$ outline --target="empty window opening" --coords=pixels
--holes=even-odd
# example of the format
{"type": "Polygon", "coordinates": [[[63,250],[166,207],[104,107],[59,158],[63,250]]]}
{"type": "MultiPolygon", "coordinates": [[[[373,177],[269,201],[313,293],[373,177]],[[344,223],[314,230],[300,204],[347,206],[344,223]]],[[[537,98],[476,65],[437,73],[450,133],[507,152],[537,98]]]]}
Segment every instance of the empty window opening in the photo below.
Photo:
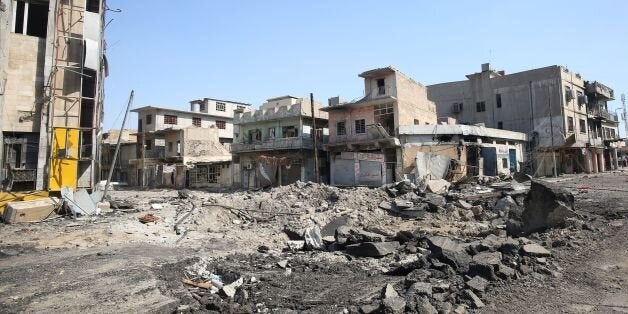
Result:
{"type": "Polygon", "coordinates": [[[199,106],[199,111],[204,112],[206,112],[206,104],[204,103],[200,103],[199,106]]]}
{"type": "Polygon", "coordinates": [[[216,102],[216,110],[219,111],[224,111],[222,112],[226,111],[226,104],[221,102],[216,102]]]}
{"type": "Polygon", "coordinates": [[[376,124],[380,124],[390,135],[394,134],[394,114],[393,103],[377,105],[374,108],[374,119],[376,124]]]}
{"type": "Polygon", "coordinates": [[[96,93],[96,89],[97,73],[95,70],[84,68],[83,72],[81,93],[82,97],[91,98],[95,98],[96,93]]]}
{"type": "Polygon", "coordinates": [[[145,140],[145,149],[147,150],[151,150],[152,148],[152,140],[145,140]]]}
{"type": "Polygon", "coordinates": [[[336,133],[339,137],[340,136],[346,135],[346,122],[344,121],[340,121],[342,122],[337,122],[336,129],[336,133]]]}
{"type": "Polygon", "coordinates": [[[220,129],[226,129],[226,121],[217,120],[215,123],[217,128],[220,129]]]}
{"type": "Polygon", "coordinates": [[[287,126],[282,128],[282,137],[284,138],[288,138],[297,137],[298,135],[298,128],[297,128],[294,126],[287,126]]]}
{"type": "Polygon", "coordinates": [[[580,133],[586,133],[586,123],[584,119],[579,119],[579,125],[580,133]]]}
{"type": "Polygon", "coordinates": [[[366,130],[365,119],[361,119],[359,120],[355,120],[355,133],[358,134],[362,134],[366,133],[366,130]]]}
{"type": "Polygon", "coordinates": [[[508,168],[508,159],[506,158],[502,158],[502,168],[504,169],[508,168]]]}
{"type": "Polygon", "coordinates": [[[91,129],[86,131],[81,131],[80,136],[80,149],[79,147],[80,154],[80,158],[91,158],[92,156],[92,150],[93,142],[92,133],[91,129]]]}
{"type": "Polygon", "coordinates": [[[254,141],[261,141],[262,137],[262,133],[260,129],[257,129],[253,130],[249,130],[248,133],[248,142],[251,143],[254,141]]]}
{"type": "Polygon", "coordinates": [[[142,119],[138,119],[138,132],[142,132],[143,128],[143,124],[142,119]]]}
{"type": "Polygon", "coordinates": [[[150,114],[146,115],[145,120],[147,125],[153,124],[152,123],[152,116],[153,115],[150,114]]]}
{"type": "Polygon", "coordinates": [[[481,101],[483,102],[477,102],[476,105],[476,111],[479,112],[485,112],[486,108],[485,107],[485,102],[481,101]]]}
{"type": "Polygon", "coordinates": [[[501,121],[500,120],[497,124],[497,128],[499,129],[503,129],[503,122],[501,121]]]}
{"type": "Polygon", "coordinates": [[[94,112],[94,100],[92,99],[83,99],[80,106],[80,126],[86,128],[92,128],[93,126],[94,112]]]}
{"type": "Polygon", "coordinates": [[[377,79],[377,95],[384,95],[386,94],[385,79],[381,78],[382,79],[377,79]]]}
{"type": "Polygon", "coordinates": [[[193,117],[192,119],[192,123],[194,126],[201,127],[202,121],[200,117],[193,117]]]}
{"type": "Polygon", "coordinates": [[[173,142],[168,142],[168,152],[172,152],[173,150],[173,142]]]}
{"type": "Polygon", "coordinates": [[[569,86],[565,86],[565,97],[568,103],[569,102],[574,98],[574,95],[571,88],[569,86]]]}
{"type": "Polygon", "coordinates": [[[181,144],[180,140],[177,140],[176,143],[176,150],[177,156],[180,156],[181,154],[181,144]]]}
{"type": "Polygon", "coordinates": [[[574,121],[573,117],[568,117],[568,132],[574,132],[574,121]]]}
{"type": "Polygon", "coordinates": [[[273,127],[269,128],[268,129],[268,134],[269,138],[274,138],[275,136],[275,130],[277,130],[273,127]]]}
{"type": "Polygon", "coordinates": [[[168,124],[175,125],[177,124],[177,116],[175,115],[164,115],[164,124],[168,124]]]}
{"type": "Polygon", "coordinates": [[[496,94],[496,106],[497,108],[501,108],[502,106],[502,101],[501,94],[496,94]]]}
{"type": "Polygon", "coordinates": [[[414,125],[420,125],[420,120],[418,119],[414,119],[414,125]]]}
{"type": "Polygon", "coordinates": [[[26,35],[45,38],[47,33],[48,15],[48,1],[40,3],[17,0],[14,12],[14,32],[26,35]]]}
{"type": "Polygon", "coordinates": [[[86,11],[94,13],[99,13],[100,9],[100,0],[86,0],[86,11]]]}

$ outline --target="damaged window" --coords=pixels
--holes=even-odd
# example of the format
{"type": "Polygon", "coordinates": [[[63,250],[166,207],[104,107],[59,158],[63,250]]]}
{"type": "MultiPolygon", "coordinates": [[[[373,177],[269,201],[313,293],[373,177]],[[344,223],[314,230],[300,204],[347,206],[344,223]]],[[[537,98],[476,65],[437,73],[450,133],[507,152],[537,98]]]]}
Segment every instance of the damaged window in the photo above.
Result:
{"type": "Polygon", "coordinates": [[[346,122],[344,121],[340,121],[342,122],[337,122],[336,132],[338,136],[341,136],[346,135],[346,122]]]}
{"type": "Polygon", "coordinates": [[[568,117],[568,132],[574,132],[574,121],[573,117],[568,117]]]}
{"type": "Polygon", "coordinates": [[[194,126],[201,127],[202,121],[200,117],[193,117],[192,119],[192,123],[194,126]]]}
{"type": "Polygon", "coordinates": [[[151,150],[152,148],[152,140],[146,140],[145,143],[145,149],[147,150],[151,150]]]}
{"type": "Polygon", "coordinates": [[[275,136],[275,128],[271,127],[272,128],[268,128],[268,135],[270,138],[274,138],[275,136]]]}
{"type": "Polygon", "coordinates": [[[147,114],[145,120],[146,120],[146,124],[148,125],[152,124],[152,116],[151,114],[147,114]]]}
{"type": "Polygon", "coordinates": [[[220,129],[226,129],[226,121],[217,120],[215,123],[217,128],[220,129]]]}
{"type": "Polygon", "coordinates": [[[168,124],[175,125],[177,124],[177,116],[175,115],[164,115],[164,124],[168,124]]]}
{"type": "Polygon", "coordinates": [[[282,137],[285,138],[297,137],[298,135],[298,128],[297,128],[294,126],[287,126],[282,128],[282,137]]]}
{"type": "Polygon", "coordinates": [[[362,134],[366,133],[365,120],[366,119],[362,119],[358,120],[355,120],[355,133],[358,134],[362,134]]]}
{"type": "Polygon", "coordinates": [[[584,119],[579,119],[579,123],[580,133],[586,133],[586,123],[584,119]]]}
{"type": "Polygon", "coordinates": [[[48,18],[48,2],[29,2],[18,0],[15,3],[13,32],[26,35],[45,38],[47,34],[48,18]]]}
{"type": "Polygon", "coordinates": [[[99,13],[100,9],[100,0],[86,0],[86,11],[94,13],[99,13]]]}
{"type": "Polygon", "coordinates": [[[500,120],[497,124],[497,128],[499,129],[503,129],[503,122],[501,121],[500,120]]]}
{"type": "Polygon", "coordinates": [[[393,103],[377,105],[374,108],[374,119],[376,124],[380,124],[389,134],[394,134],[394,114],[393,103]]]}
{"type": "Polygon", "coordinates": [[[502,99],[501,94],[496,94],[496,106],[497,108],[501,108],[502,106],[502,99]]]}

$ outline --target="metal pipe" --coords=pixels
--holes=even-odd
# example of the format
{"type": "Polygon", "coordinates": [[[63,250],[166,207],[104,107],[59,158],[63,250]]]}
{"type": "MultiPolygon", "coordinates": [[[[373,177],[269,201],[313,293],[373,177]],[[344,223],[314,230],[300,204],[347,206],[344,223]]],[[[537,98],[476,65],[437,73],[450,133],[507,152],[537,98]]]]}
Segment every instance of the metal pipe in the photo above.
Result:
{"type": "Polygon", "coordinates": [[[132,90],[130,94],[127,106],[118,137],[116,147],[110,167],[107,180],[105,186],[103,194],[103,200],[107,194],[108,189],[113,174],[113,170],[114,170],[117,157],[121,143],[122,134],[124,129],[127,116],[134,98],[134,91],[132,90]]]}

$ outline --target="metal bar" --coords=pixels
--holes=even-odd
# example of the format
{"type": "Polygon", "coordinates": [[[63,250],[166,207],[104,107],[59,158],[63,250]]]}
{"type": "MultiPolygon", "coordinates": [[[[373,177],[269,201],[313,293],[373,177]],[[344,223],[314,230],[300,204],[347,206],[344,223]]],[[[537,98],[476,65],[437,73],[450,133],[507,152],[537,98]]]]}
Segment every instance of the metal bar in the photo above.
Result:
{"type": "Polygon", "coordinates": [[[108,190],[115,165],[119,151],[121,143],[122,133],[124,129],[126,120],[131,106],[133,101],[134,95],[133,89],[130,94],[129,99],[123,120],[122,124],[117,141],[116,147],[110,167],[103,195],[103,200],[106,195],[108,190]]]}

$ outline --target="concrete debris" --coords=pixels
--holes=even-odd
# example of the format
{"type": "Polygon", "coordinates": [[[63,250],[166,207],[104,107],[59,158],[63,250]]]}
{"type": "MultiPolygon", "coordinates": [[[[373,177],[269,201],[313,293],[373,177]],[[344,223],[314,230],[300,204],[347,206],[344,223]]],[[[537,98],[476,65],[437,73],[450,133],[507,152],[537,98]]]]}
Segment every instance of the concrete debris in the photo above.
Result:
{"type": "Polygon", "coordinates": [[[184,199],[194,198],[194,196],[191,191],[186,189],[182,189],[177,191],[178,195],[179,198],[184,199]]]}
{"type": "Polygon", "coordinates": [[[482,301],[472,290],[468,289],[464,289],[463,291],[462,289],[462,296],[468,303],[472,308],[476,309],[483,308],[485,305],[482,301]]]}
{"type": "Polygon", "coordinates": [[[360,229],[356,228],[352,228],[347,226],[342,226],[336,229],[335,238],[336,242],[341,245],[353,244],[365,242],[385,242],[385,236],[360,229]]]}
{"type": "Polygon", "coordinates": [[[145,224],[150,223],[155,223],[161,219],[160,217],[150,213],[138,218],[140,222],[145,224]]]}
{"type": "Polygon", "coordinates": [[[243,279],[241,276],[240,278],[233,282],[229,284],[223,286],[220,290],[221,295],[225,296],[226,297],[232,298],[234,297],[236,293],[236,289],[242,285],[243,283],[243,279]]]}
{"type": "Polygon", "coordinates": [[[428,180],[426,181],[426,185],[427,191],[437,194],[441,194],[441,195],[446,193],[451,185],[451,183],[443,179],[440,179],[436,180],[428,180]]]}
{"type": "Polygon", "coordinates": [[[325,250],[325,245],[322,240],[322,237],[319,226],[315,226],[308,228],[304,231],[303,237],[305,241],[305,248],[309,250],[325,250]]]}
{"type": "Polygon", "coordinates": [[[60,199],[53,197],[48,198],[44,198],[22,201],[17,201],[8,203],[3,213],[3,221],[9,224],[33,222],[38,222],[44,220],[54,214],[55,210],[61,206],[60,199]]]}
{"type": "Polygon", "coordinates": [[[299,251],[304,249],[305,245],[305,241],[301,240],[292,240],[286,242],[287,248],[290,251],[294,252],[299,251]]]}
{"type": "Polygon", "coordinates": [[[396,251],[399,246],[399,242],[361,242],[363,243],[347,245],[346,248],[346,252],[351,255],[359,257],[382,257],[387,255],[392,254],[396,251]]]}
{"type": "Polygon", "coordinates": [[[487,286],[489,283],[489,281],[479,276],[475,276],[468,281],[466,283],[467,287],[473,291],[477,293],[482,293],[486,290],[487,286]]]}
{"type": "Polygon", "coordinates": [[[540,257],[547,256],[551,256],[551,252],[542,246],[534,243],[530,243],[532,244],[527,244],[522,247],[522,251],[526,254],[531,256],[540,257]]]}
{"type": "Polygon", "coordinates": [[[399,295],[391,284],[387,284],[383,289],[381,294],[382,304],[386,313],[402,313],[406,306],[405,300],[399,296],[399,295]]]}
{"type": "Polygon", "coordinates": [[[530,191],[525,199],[525,208],[522,215],[522,228],[521,233],[528,234],[533,232],[542,231],[548,228],[560,226],[565,224],[568,218],[576,217],[577,215],[574,211],[574,197],[572,193],[564,189],[549,183],[536,180],[532,180],[530,191]]]}
{"type": "Polygon", "coordinates": [[[469,271],[469,265],[472,261],[472,257],[466,252],[466,247],[456,240],[447,237],[439,236],[432,236],[427,238],[431,250],[433,254],[438,260],[451,266],[455,269],[463,273],[469,271]]]}

